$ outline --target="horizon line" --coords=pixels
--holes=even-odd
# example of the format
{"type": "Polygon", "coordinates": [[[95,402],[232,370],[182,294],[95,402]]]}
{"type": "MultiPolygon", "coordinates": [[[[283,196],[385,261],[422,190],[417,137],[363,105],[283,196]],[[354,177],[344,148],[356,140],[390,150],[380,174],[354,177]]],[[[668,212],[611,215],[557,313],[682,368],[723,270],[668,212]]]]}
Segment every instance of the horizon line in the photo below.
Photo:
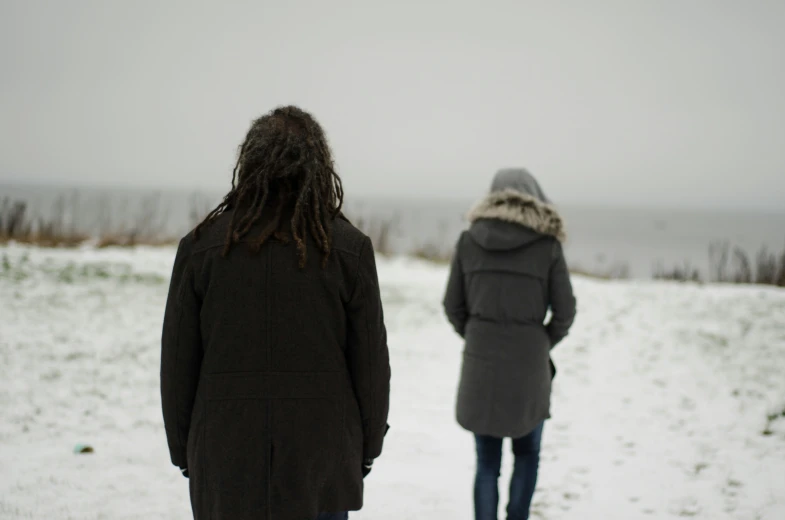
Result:
{"type": "MultiPolygon", "coordinates": [[[[751,212],[769,214],[785,214],[785,207],[781,204],[773,203],[743,204],[718,201],[707,203],[695,203],[694,201],[683,203],[664,202],[654,203],[649,202],[643,203],[600,200],[587,201],[571,198],[563,198],[555,203],[556,206],[589,208],[593,209],[648,210],[710,211],[723,212],[751,212]]],[[[40,178],[25,180],[0,178],[0,185],[56,190],[60,188],[67,190],[123,190],[158,193],[203,194],[208,195],[214,193],[217,197],[226,192],[226,187],[200,185],[192,187],[169,185],[133,185],[121,183],[55,180],[40,178]]],[[[400,194],[388,192],[355,191],[349,198],[349,204],[354,199],[388,200],[390,201],[401,200],[453,202],[465,202],[476,201],[485,195],[485,190],[475,195],[462,194],[446,195],[442,192],[430,195],[420,193],[400,194]]],[[[0,198],[6,198],[1,193],[0,198]]]]}

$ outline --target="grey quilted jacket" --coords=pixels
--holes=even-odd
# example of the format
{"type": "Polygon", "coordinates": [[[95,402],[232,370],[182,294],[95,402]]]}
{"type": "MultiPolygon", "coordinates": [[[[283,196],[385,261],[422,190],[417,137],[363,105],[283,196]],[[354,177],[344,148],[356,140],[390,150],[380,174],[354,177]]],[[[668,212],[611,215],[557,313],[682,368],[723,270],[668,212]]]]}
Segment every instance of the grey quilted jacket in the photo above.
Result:
{"type": "Polygon", "coordinates": [[[466,340],[457,403],[457,420],[462,427],[476,434],[516,438],[526,435],[550,415],[551,380],[555,372],[549,353],[568,333],[576,313],[576,304],[561,244],[565,237],[563,222],[555,208],[550,204],[534,178],[524,170],[501,170],[494,181],[492,192],[470,212],[471,228],[460,236],[454,257],[444,302],[445,311],[455,330],[466,340]],[[549,308],[552,318],[545,322],[549,308]]]}

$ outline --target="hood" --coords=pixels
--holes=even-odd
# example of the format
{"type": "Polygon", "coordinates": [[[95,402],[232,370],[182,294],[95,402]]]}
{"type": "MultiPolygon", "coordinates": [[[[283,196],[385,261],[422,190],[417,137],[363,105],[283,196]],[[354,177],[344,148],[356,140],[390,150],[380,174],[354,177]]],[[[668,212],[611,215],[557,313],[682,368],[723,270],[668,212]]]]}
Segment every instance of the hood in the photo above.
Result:
{"type": "Polygon", "coordinates": [[[479,245],[482,249],[489,251],[509,251],[521,248],[543,237],[544,236],[528,228],[508,222],[497,220],[488,220],[484,219],[474,222],[469,230],[469,234],[473,241],[479,245]]]}
{"type": "Polygon", "coordinates": [[[499,170],[494,177],[491,187],[491,192],[501,192],[507,190],[513,190],[522,194],[526,194],[531,196],[546,204],[552,203],[547,197],[534,176],[527,170],[523,168],[508,168],[499,170]]]}
{"type": "Polygon", "coordinates": [[[563,221],[555,207],[548,203],[546,198],[533,176],[524,170],[503,170],[495,177],[493,187],[501,186],[500,191],[494,190],[474,207],[468,215],[471,226],[469,232],[472,238],[483,248],[489,250],[509,250],[518,248],[546,236],[551,236],[562,242],[567,239],[563,221]],[[505,185],[511,183],[527,191],[521,191],[505,185]],[[543,197],[530,193],[530,189],[543,197]],[[506,172],[520,172],[511,175],[506,172]]]}

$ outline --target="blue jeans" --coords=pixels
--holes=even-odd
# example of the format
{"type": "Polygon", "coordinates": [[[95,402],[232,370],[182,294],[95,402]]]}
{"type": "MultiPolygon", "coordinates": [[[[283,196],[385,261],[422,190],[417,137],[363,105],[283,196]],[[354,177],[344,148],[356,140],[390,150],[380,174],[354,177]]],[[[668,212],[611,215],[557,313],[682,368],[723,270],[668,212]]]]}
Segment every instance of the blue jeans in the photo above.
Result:
{"type": "MultiPolygon", "coordinates": [[[[529,435],[513,440],[513,451],[515,458],[514,469],[510,484],[509,503],[507,509],[507,520],[525,520],[529,518],[529,511],[537,480],[541,440],[544,423],[540,423],[529,435]]],[[[477,470],[474,493],[476,520],[497,520],[499,496],[498,481],[501,469],[502,449],[503,439],[486,436],[476,435],[477,455],[477,470]]]]}
{"type": "Polygon", "coordinates": [[[348,512],[341,513],[323,513],[318,516],[316,520],[348,520],[348,512]]]}

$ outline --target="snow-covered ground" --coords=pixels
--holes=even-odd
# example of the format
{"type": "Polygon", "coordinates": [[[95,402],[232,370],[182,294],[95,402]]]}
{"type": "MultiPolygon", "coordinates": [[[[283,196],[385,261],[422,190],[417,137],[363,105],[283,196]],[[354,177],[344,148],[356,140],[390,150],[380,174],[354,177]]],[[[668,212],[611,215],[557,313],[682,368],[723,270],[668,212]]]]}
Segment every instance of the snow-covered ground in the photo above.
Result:
{"type": "MultiPolygon", "coordinates": [[[[553,353],[559,370],[555,385],[551,420],[546,424],[540,479],[533,508],[534,519],[620,519],[693,517],[703,519],[785,519],[785,291],[765,288],[716,287],[645,282],[604,282],[578,278],[579,317],[571,336],[553,353]]],[[[159,335],[173,249],[61,251],[0,246],[0,518],[82,519],[189,518],[187,481],[168,463],[158,395],[159,335]],[[75,455],[72,450],[80,442],[94,447],[94,454],[75,455]]],[[[367,482],[366,509],[352,516],[357,519],[472,519],[473,439],[453,421],[453,409],[462,345],[442,317],[440,304],[447,268],[405,259],[379,261],[393,367],[392,427],[384,453],[367,482]]],[[[510,474],[509,454],[503,478],[510,474]]]]}

